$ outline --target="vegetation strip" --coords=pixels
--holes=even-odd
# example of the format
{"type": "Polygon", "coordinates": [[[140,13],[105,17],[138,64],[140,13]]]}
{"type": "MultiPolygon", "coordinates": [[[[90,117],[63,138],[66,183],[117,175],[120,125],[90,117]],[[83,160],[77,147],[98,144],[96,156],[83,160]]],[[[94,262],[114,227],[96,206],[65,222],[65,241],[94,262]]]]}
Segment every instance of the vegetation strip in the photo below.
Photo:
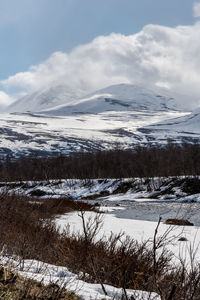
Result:
{"type": "MultiPolygon", "coordinates": [[[[48,157],[30,156],[22,156],[17,159],[11,156],[1,157],[0,170],[0,175],[1,181],[18,181],[59,179],[76,178],[84,179],[99,178],[131,178],[135,177],[144,178],[148,178],[168,176],[187,176],[191,175],[196,176],[200,174],[200,143],[187,143],[177,144],[169,141],[167,145],[156,145],[142,146],[136,145],[134,148],[125,150],[121,149],[73,153],[69,155],[64,155],[48,157]]],[[[200,193],[200,187],[195,187],[200,193]]]]}

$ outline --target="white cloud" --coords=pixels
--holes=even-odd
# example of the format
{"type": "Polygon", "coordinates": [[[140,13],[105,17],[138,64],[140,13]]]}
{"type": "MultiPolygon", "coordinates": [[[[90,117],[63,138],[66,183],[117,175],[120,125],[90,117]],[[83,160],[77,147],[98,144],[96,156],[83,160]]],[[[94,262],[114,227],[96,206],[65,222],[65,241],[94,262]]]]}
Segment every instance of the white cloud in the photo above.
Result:
{"type": "Polygon", "coordinates": [[[46,61],[39,65],[33,66],[26,72],[19,73],[1,82],[5,88],[20,88],[23,93],[33,92],[38,89],[57,83],[64,83],[73,89],[84,89],[87,93],[109,85],[125,82],[132,83],[141,83],[145,85],[160,85],[168,87],[179,92],[199,97],[200,93],[200,22],[190,26],[181,26],[174,28],[165,27],[156,25],[149,25],[143,28],[143,30],[137,34],[126,36],[119,34],[112,34],[108,36],[101,36],[95,39],[90,43],[76,48],[70,53],[57,52],[51,55],[46,61]]]}
{"type": "Polygon", "coordinates": [[[0,109],[2,109],[13,102],[14,100],[14,99],[4,92],[2,91],[0,91],[0,109]]]}
{"type": "Polygon", "coordinates": [[[200,17],[200,3],[199,2],[195,2],[193,6],[193,13],[195,18],[196,18],[200,17]]]}

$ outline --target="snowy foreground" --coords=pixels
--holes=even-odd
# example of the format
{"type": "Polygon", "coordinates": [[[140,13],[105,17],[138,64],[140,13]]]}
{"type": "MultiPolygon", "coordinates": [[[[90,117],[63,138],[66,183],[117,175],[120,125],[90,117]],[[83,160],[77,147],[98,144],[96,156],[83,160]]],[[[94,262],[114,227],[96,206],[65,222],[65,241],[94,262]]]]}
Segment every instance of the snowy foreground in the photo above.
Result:
{"type": "MultiPolygon", "coordinates": [[[[7,263],[19,271],[19,275],[39,281],[43,281],[44,284],[56,283],[60,286],[64,287],[68,290],[74,292],[85,300],[117,299],[121,299],[124,290],[108,285],[104,285],[109,296],[105,296],[100,284],[91,284],[78,279],[77,275],[70,272],[67,268],[55,266],[33,260],[26,260],[22,262],[8,259],[7,263]]],[[[141,220],[117,218],[117,214],[127,209],[124,207],[103,207],[104,214],[102,215],[103,226],[97,237],[98,238],[104,236],[105,238],[109,236],[111,232],[116,233],[123,232],[133,238],[140,242],[148,240],[150,248],[152,245],[151,241],[153,237],[157,223],[141,220]]],[[[200,242],[200,233],[197,227],[192,227],[174,226],[173,228],[162,223],[159,228],[159,236],[161,236],[169,230],[166,248],[174,253],[173,265],[179,263],[180,259],[184,260],[190,269],[190,256],[191,246],[194,250],[192,255],[196,252],[195,258],[196,262],[200,262],[200,255],[198,247],[200,242]],[[179,242],[178,237],[185,237],[189,240],[185,242],[179,242]]],[[[56,219],[57,226],[60,226],[62,232],[69,223],[72,230],[82,232],[82,224],[78,212],[73,212],[75,213],[66,214],[56,219]]],[[[160,300],[160,297],[154,293],[150,293],[142,291],[136,291],[128,289],[127,293],[129,297],[134,296],[135,299],[140,300],[160,300]]],[[[87,220],[95,217],[95,213],[91,212],[86,212],[85,217],[87,220]]],[[[2,257],[2,263],[6,264],[6,259],[2,257]]]]}
{"type": "MultiPolygon", "coordinates": [[[[179,264],[181,259],[190,270],[192,257],[196,263],[200,263],[200,253],[199,208],[200,194],[189,195],[183,191],[182,183],[175,186],[173,178],[162,179],[162,185],[160,185],[160,179],[154,179],[153,182],[135,178],[137,179],[125,179],[121,180],[111,179],[81,180],[58,180],[42,182],[33,182],[1,183],[1,191],[8,191],[21,194],[25,194],[33,197],[35,192],[42,191],[42,198],[58,198],[63,197],[73,199],[76,201],[82,200],[100,204],[100,209],[102,221],[102,227],[95,239],[105,238],[109,237],[111,233],[117,234],[122,232],[139,242],[148,241],[148,247],[152,247],[152,241],[159,217],[162,216],[162,221],[159,227],[158,233],[158,237],[165,236],[164,243],[167,250],[171,251],[174,255],[171,261],[173,266],[179,264]],[[163,223],[166,218],[175,217],[186,217],[193,222],[195,226],[188,227],[178,226],[170,226],[163,223]],[[126,187],[126,191],[120,194],[120,189],[126,187]],[[187,241],[179,241],[179,238],[185,238],[187,241]],[[93,196],[95,200],[88,200],[93,196]]],[[[65,287],[69,290],[74,292],[85,300],[120,299],[123,293],[122,289],[104,285],[109,296],[105,296],[100,284],[90,284],[78,279],[78,275],[71,273],[67,268],[50,265],[41,262],[30,260],[24,260],[23,270],[21,261],[1,258],[3,264],[7,263],[12,265],[13,268],[18,270],[21,276],[45,282],[43,284],[56,283],[65,287]]],[[[70,231],[82,233],[82,222],[78,212],[71,213],[56,217],[55,221],[61,232],[70,224],[70,231]]],[[[138,300],[160,300],[159,296],[155,294],[141,291],[127,290],[129,297],[132,295],[138,300]]],[[[94,219],[96,212],[86,212],[85,215],[86,220],[94,219]]]]}
{"type": "MultiPolygon", "coordinates": [[[[172,264],[175,265],[180,263],[180,260],[185,261],[185,262],[189,270],[191,263],[190,258],[191,250],[194,257],[196,263],[200,263],[200,232],[199,227],[193,226],[172,226],[161,223],[159,227],[158,234],[158,238],[164,236],[165,236],[164,242],[165,246],[164,245],[165,249],[171,251],[174,255],[172,260],[172,264]],[[186,241],[178,241],[182,236],[188,240],[186,241]]],[[[123,218],[119,217],[122,209],[126,210],[126,207],[112,208],[106,207],[102,209],[108,212],[103,214],[102,219],[102,228],[98,234],[97,239],[103,238],[108,238],[111,233],[117,234],[121,232],[124,233],[124,238],[128,235],[133,239],[139,242],[149,241],[149,247],[153,247],[152,243],[154,235],[157,222],[153,222],[141,220],[137,220],[128,218],[123,218]]],[[[74,212],[69,214],[64,215],[56,219],[56,223],[60,228],[61,233],[65,228],[67,224],[70,224],[70,227],[73,232],[83,232],[82,226],[82,222],[78,212],[74,212]]],[[[85,220],[93,220],[95,217],[95,212],[85,212],[85,220]]]]}
{"type": "MultiPolygon", "coordinates": [[[[37,281],[42,282],[46,285],[51,283],[55,283],[62,287],[64,287],[68,290],[74,292],[85,300],[118,299],[120,300],[123,294],[123,290],[109,285],[104,285],[109,296],[105,296],[100,284],[91,284],[78,279],[77,275],[70,272],[67,268],[56,266],[33,260],[20,261],[20,259],[15,259],[1,257],[0,264],[8,265],[13,269],[17,270],[22,277],[33,279],[37,281]]],[[[149,244],[150,248],[152,245],[151,241],[153,237],[157,223],[148,221],[123,218],[118,217],[121,213],[126,211],[127,207],[102,207],[101,209],[103,213],[102,216],[103,226],[98,235],[97,239],[103,236],[106,238],[112,233],[116,233],[123,232],[138,241],[142,241],[149,240],[149,244]]],[[[166,248],[174,253],[174,258],[171,264],[176,264],[179,262],[179,258],[184,259],[189,267],[190,265],[190,252],[191,246],[196,252],[195,260],[200,263],[200,255],[198,248],[200,241],[200,233],[197,227],[191,227],[175,226],[172,228],[169,226],[161,223],[159,229],[159,236],[161,236],[169,230],[166,248]],[[179,242],[178,238],[183,236],[187,238],[188,242],[179,242]]],[[[62,232],[69,223],[71,230],[82,233],[82,226],[81,219],[78,212],[73,213],[67,214],[56,218],[56,223],[60,228],[62,232]]],[[[129,297],[134,296],[134,299],[141,300],[160,300],[160,298],[157,294],[148,292],[131,290],[129,289],[127,293],[129,297]]],[[[95,217],[95,212],[86,212],[84,217],[88,220],[95,217]]]]}
{"type": "MultiPolygon", "coordinates": [[[[53,283],[55,283],[62,287],[66,288],[68,290],[73,292],[80,297],[85,300],[115,299],[116,300],[121,298],[123,294],[123,290],[109,285],[104,285],[108,296],[105,296],[100,284],[95,284],[87,283],[83,281],[78,279],[78,276],[68,271],[68,269],[63,267],[56,266],[44,263],[39,261],[33,260],[23,260],[23,270],[21,270],[22,266],[22,262],[18,260],[9,259],[4,257],[1,257],[0,261],[2,264],[10,266],[13,269],[18,270],[19,275],[26,278],[32,279],[37,281],[42,282],[46,285],[53,283]]],[[[157,294],[141,291],[135,291],[130,289],[126,290],[129,297],[134,296],[134,299],[141,300],[160,300],[160,298],[157,294]]]]}

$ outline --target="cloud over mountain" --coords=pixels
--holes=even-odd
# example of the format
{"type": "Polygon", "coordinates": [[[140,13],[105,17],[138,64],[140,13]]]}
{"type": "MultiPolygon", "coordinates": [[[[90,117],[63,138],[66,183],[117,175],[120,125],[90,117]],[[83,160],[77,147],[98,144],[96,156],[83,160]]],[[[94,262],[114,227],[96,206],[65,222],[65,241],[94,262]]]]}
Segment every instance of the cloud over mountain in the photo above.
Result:
{"type": "Polygon", "coordinates": [[[102,36],[98,37],[88,44],[77,47],[70,53],[57,52],[52,54],[47,60],[40,64],[33,66],[26,72],[22,72],[1,81],[1,85],[8,90],[17,88],[21,92],[29,93],[53,84],[64,83],[72,89],[83,89],[89,93],[95,90],[112,84],[125,83],[139,83],[146,86],[151,85],[156,85],[165,86],[184,94],[196,96],[200,95],[200,41],[199,37],[200,33],[200,23],[198,22],[191,26],[181,26],[172,28],[156,25],[150,25],[146,26],[137,34],[127,36],[114,33],[108,36],[102,36]]]}

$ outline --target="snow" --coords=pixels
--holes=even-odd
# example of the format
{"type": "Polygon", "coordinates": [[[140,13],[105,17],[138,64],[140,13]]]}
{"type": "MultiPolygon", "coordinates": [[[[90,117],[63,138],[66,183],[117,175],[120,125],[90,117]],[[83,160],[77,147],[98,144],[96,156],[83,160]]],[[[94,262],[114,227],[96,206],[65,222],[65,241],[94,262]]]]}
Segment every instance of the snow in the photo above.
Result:
{"type": "MultiPolygon", "coordinates": [[[[200,243],[200,232],[199,227],[193,226],[172,226],[161,223],[159,227],[158,238],[164,236],[168,232],[167,238],[165,238],[165,249],[171,251],[174,255],[172,260],[172,264],[176,264],[180,263],[180,259],[186,262],[186,264],[190,269],[190,252],[192,248],[194,253],[196,250],[195,261],[200,264],[200,251],[199,247],[200,243]],[[184,237],[188,240],[183,242],[177,240],[181,237],[184,237]]],[[[104,238],[108,238],[111,233],[117,234],[121,232],[125,234],[124,237],[129,236],[133,239],[139,242],[149,241],[149,246],[153,248],[152,243],[154,235],[157,222],[153,222],[141,220],[137,220],[128,218],[119,218],[112,210],[112,213],[105,213],[102,217],[102,227],[98,234],[97,239],[104,238]]],[[[56,219],[56,223],[59,228],[61,232],[66,228],[68,223],[72,232],[76,232],[83,233],[82,225],[82,221],[80,217],[78,212],[74,212],[59,217],[56,219]]],[[[95,218],[96,213],[92,212],[85,212],[85,218],[87,221],[92,220],[95,218]]]]}
{"type": "Polygon", "coordinates": [[[117,111],[130,111],[132,110],[139,111],[143,110],[152,111],[185,110],[182,105],[182,95],[172,95],[169,90],[163,88],[153,87],[152,89],[148,89],[143,86],[134,85],[128,84],[120,84],[118,85],[114,85],[97,91],[81,99],[79,99],[70,104],[62,105],[52,108],[46,110],[45,113],[49,114],[58,115],[70,115],[74,113],[90,113],[94,114],[112,110],[117,111]]]}
{"type": "Polygon", "coordinates": [[[101,206],[99,209],[100,212],[104,212],[104,213],[116,211],[123,210],[127,209],[125,207],[121,207],[117,206],[118,207],[113,207],[101,206]]]}
{"type": "Polygon", "coordinates": [[[103,197],[99,197],[97,201],[103,201],[116,202],[144,202],[162,202],[166,203],[169,202],[184,203],[189,202],[187,203],[194,202],[200,202],[200,194],[185,195],[181,192],[177,192],[177,194],[168,194],[161,196],[157,199],[156,197],[158,193],[156,192],[149,193],[142,191],[144,192],[130,192],[130,191],[124,194],[115,194],[103,197]],[[148,197],[151,196],[151,198],[148,197]],[[155,196],[155,198],[152,197],[155,196]]]}
{"type": "MultiPolygon", "coordinates": [[[[87,150],[108,149],[112,148],[117,143],[123,145],[123,148],[131,147],[139,142],[146,145],[150,139],[156,143],[162,143],[167,141],[167,138],[173,133],[167,128],[163,131],[159,122],[167,121],[167,125],[169,120],[175,118],[175,123],[178,117],[187,116],[190,112],[186,107],[182,107],[181,102],[187,103],[187,101],[181,101],[183,96],[171,94],[169,90],[156,87],[149,89],[141,86],[126,84],[121,84],[108,87],[86,96],[85,90],[71,90],[65,85],[52,86],[18,100],[9,107],[7,112],[14,112],[11,114],[4,114],[0,115],[0,131],[1,135],[0,144],[0,151],[7,154],[11,152],[17,155],[34,152],[41,153],[43,152],[48,153],[69,153],[73,151],[87,150]],[[153,127],[147,127],[154,124],[159,124],[153,127]]],[[[177,132],[178,140],[183,135],[177,132]]]]}
{"type": "Polygon", "coordinates": [[[165,120],[154,124],[149,125],[145,127],[149,132],[149,136],[154,135],[152,136],[157,136],[158,140],[160,140],[166,137],[166,135],[170,138],[177,140],[184,139],[199,139],[200,131],[200,110],[196,108],[192,113],[169,120],[165,120]]]}
{"type": "MultiPolygon", "coordinates": [[[[181,190],[181,183],[176,183],[178,179],[177,177],[173,178],[173,177],[165,178],[155,178],[149,182],[144,179],[138,178],[110,179],[90,179],[84,180],[76,179],[37,181],[3,182],[0,183],[0,192],[9,191],[10,193],[30,195],[36,190],[44,192],[43,198],[50,197],[56,198],[67,197],[77,200],[83,199],[86,200],[91,196],[100,204],[119,204],[125,202],[129,203],[134,202],[161,202],[168,203],[172,202],[181,203],[200,202],[200,194],[196,194],[188,195],[181,190]],[[128,184],[129,187],[125,193],[119,193],[120,189],[123,184],[128,184]],[[151,187],[150,191],[147,189],[151,187]],[[177,186],[173,185],[177,184],[177,186]]],[[[184,178],[179,176],[179,181],[184,178]]],[[[89,200],[92,204],[91,200],[89,200]]]]}
{"type": "Polygon", "coordinates": [[[79,88],[74,89],[70,88],[65,84],[60,84],[56,85],[53,85],[49,87],[49,86],[33,93],[23,97],[23,98],[19,99],[13,103],[7,108],[7,112],[23,112],[30,111],[32,112],[50,108],[54,106],[59,105],[65,103],[71,104],[77,99],[86,94],[86,91],[83,89],[77,89],[79,88]]]}
{"type": "MultiPolygon", "coordinates": [[[[195,254],[195,262],[200,263],[200,255],[199,246],[200,242],[199,219],[199,210],[200,194],[191,195],[187,195],[182,192],[180,186],[175,187],[171,178],[162,178],[162,183],[166,183],[160,188],[161,192],[169,189],[171,183],[173,187],[174,198],[167,203],[161,196],[159,200],[148,198],[153,195],[158,196],[158,191],[148,192],[147,187],[151,182],[137,178],[128,178],[123,180],[118,179],[70,180],[57,180],[38,182],[21,182],[19,186],[17,182],[11,191],[28,194],[36,189],[40,189],[46,192],[48,196],[57,197],[70,195],[73,199],[78,199],[107,191],[111,193],[109,196],[97,198],[98,203],[106,204],[109,206],[101,206],[102,227],[98,234],[97,239],[109,237],[111,233],[117,234],[124,231],[124,238],[127,235],[139,242],[148,241],[148,247],[152,247],[152,242],[159,217],[162,216],[164,222],[167,217],[179,217],[178,213],[186,216],[190,221],[193,216],[197,226],[171,226],[161,223],[159,227],[158,237],[163,237],[168,231],[168,235],[165,238],[165,249],[171,251],[174,255],[170,263],[174,266],[180,263],[180,259],[185,261],[189,270],[191,266],[191,255],[195,254]],[[140,192],[132,188],[126,193],[122,194],[111,194],[124,182],[127,183],[139,184],[140,192]],[[179,241],[179,237],[185,237],[188,241],[179,241]],[[195,199],[197,203],[185,203],[186,201],[190,202],[195,199]],[[174,204],[173,202],[178,195],[178,198],[174,204]],[[113,206],[117,204],[121,206],[113,206]]],[[[30,260],[25,260],[25,266],[23,270],[20,269],[19,261],[13,262],[13,268],[18,269],[20,274],[27,278],[32,278],[39,281],[43,280],[45,284],[54,282],[74,292],[85,300],[96,299],[110,299],[114,296],[119,300],[122,293],[122,289],[106,285],[105,286],[109,296],[105,298],[100,284],[92,284],[84,282],[78,278],[77,274],[73,274],[66,268],[45,264],[41,262],[30,260]]],[[[55,222],[61,233],[69,223],[71,231],[83,233],[81,219],[77,212],[72,213],[63,215],[56,218],[55,222]]],[[[138,294],[135,299],[161,299],[153,293],[149,298],[149,293],[140,291],[128,290],[128,295],[138,294]]],[[[85,216],[87,220],[96,216],[95,212],[86,212],[85,216]]],[[[155,188],[160,186],[161,178],[154,178],[153,181],[155,188]]],[[[1,184],[1,189],[6,188],[6,185],[1,184]]]]}
{"type": "Polygon", "coordinates": [[[30,153],[31,151],[53,153],[68,153],[82,150],[109,149],[115,147],[116,143],[123,145],[123,148],[127,148],[139,142],[142,144],[147,144],[146,133],[142,132],[142,127],[164,120],[187,114],[186,112],[172,111],[111,111],[100,114],[86,114],[60,117],[48,116],[43,116],[28,114],[4,114],[0,115],[0,131],[1,135],[0,144],[0,151],[11,152],[17,155],[24,153],[30,153]]]}
{"type": "Polygon", "coordinates": [[[80,199],[84,197],[88,197],[89,196],[98,194],[99,196],[103,192],[108,191],[106,192],[112,193],[120,184],[120,180],[112,179],[99,179],[87,180],[71,179],[66,180],[55,180],[34,182],[36,181],[21,182],[1,183],[0,191],[9,190],[10,193],[31,195],[30,194],[38,189],[46,193],[46,197],[55,197],[53,198],[62,197],[69,197],[75,199],[80,199]]]}
{"type": "Polygon", "coordinates": [[[113,110],[113,105],[115,110],[162,110],[186,110],[182,103],[187,103],[186,96],[176,94],[171,92],[169,89],[153,86],[149,88],[142,86],[130,84],[123,84],[113,85],[86,95],[86,90],[82,88],[80,90],[69,88],[67,84],[61,84],[59,85],[54,85],[38,91],[32,94],[26,96],[12,104],[8,108],[7,112],[24,112],[29,111],[33,112],[46,111],[48,113],[56,115],[68,115],[74,112],[83,113],[83,112],[96,113],[104,112],[108,110],[113,110]]]}
{"type": "MultiPolygon", "coordinates": [[[[134,192],[128,192],[124,194],[123,193],[110,195],[105,197],[102,197],[98,198],[98,201],[102,201],[117,202],[126,202],[124,201],[133,202],[151,202],[159,201],[157,200],[159,199],[145,198],[141,196],[145,196],[145,193],[139,192],[140,193],[134,192]]],[[[165,200],[160,200],[163,201],[165,200]]]]}
{"type": "MultiPolygon", "coordinates": [[[[93,299],[98,300],[105,299],[109,300],[113,299],[120,300],[122,296],[123,292],[121,288],[117,288],[109,285],[104,285],[108,296],[105,295],[100,284],[95,284],[87,283],[79,279],[77,275],[71,272],[67,268],[48,264],[35,260],[25,260],[20,264],[20,260],[15,260],[11,258],[0,257],[0,261],[2,265],[7,265],[13,269],[18,271],[19,275],[23,277],[32,279],[41,282],[46,285],[53,283],[55,283],[62,287],[63,287],[81,297],[85,300],[89,300],[93,299]],[[23,271],[22,268],[22,264],[23,262],[23,271]]],[[[133,295],[138,300],[160,300],[160,297],[154,293],[151,293],[142,291],[138,291],[127,289],[127,294],[129,297],[133,295]]]]}
{"type": "Polygon", "coordinates": [[[11,151],[15,154],[35,152],[40,153],[44,152],[49,153],[55,152],[69,153],[73,151],[87,150],[108,149],[112,148],[117,143],[125,148],[127,148],[139,143],[145,145],[150,141],[153,143],[166,143],[168,138],[180,141],[184,139],[190,140],[195,139],[199,139],[199,109],[192,113],[188,107],[183,107],[181,103],[189,103],[186,96],[175,94],[164,88],[153,87],[148,89],[142,86],[127,84],[120,84],[105,88],[88,95],[84,89],[80,90],[71,90],[65,85],[52,86],[34,93],[18,100],[9,107],[7,112],[14,112],[11,114],[0,115],[0,131],[1,135],[0,144],[0,151],[8,153],[11,151]]]}

